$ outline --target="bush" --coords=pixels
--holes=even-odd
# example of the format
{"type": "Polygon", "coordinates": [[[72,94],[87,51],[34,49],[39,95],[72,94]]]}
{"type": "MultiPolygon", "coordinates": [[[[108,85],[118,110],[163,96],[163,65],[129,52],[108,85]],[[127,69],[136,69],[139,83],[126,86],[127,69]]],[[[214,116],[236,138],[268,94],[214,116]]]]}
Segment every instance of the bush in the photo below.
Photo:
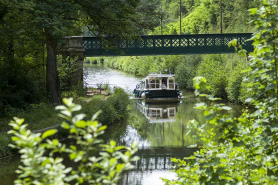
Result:
{"type": "Polygon", "coordinates": [[[99,122],[108,125],[112,125],[112,124],[120,122],[121,120],[127,116],[127,107],[130,102],[128,94],[121,88],[115,88],[113,93],[107,100],[93,99],[89,102],[83,106],[83,110],[87,116],[86,118],[91,118],[98,110],[102,110],[102,112],[99,116],[98,118],[99,122]]]}
{"type": "Polygon", "coordinates": [[[73,97],[74,99],[78,99],[77,98],[86,96],[87,87],[86,89],[85,87],[84,89],[83,84],[79,84],[81,85],[73,85],[66,90],[61,92],[63,93],[61,94],[62,98],[66,98],[73,97]]]}
{"type": "Polygon", "coordinates": [[[210,55],[205,58],[203,62],[199,65],[197,73],[198,76],[203,76],[207,79],[209,79],[210,92],[215,96],[223,98],[226,98],[227,96],[226,90],[225,90],[228,84],[228,80],[226,74],[226,67],[225,69],[226,63],[226,58],[224,59],[222,55],[210,55]]]}
{"type": "Polygon", "coordinates": [[[179,85],[180,88],[191,89],[193,89],[193,78],[196,76],[197,70],[198,65],[202,62],[202,57],[199,55],[192,55],[190,56],[183,56],[181,62],[177,65],[176,70],[176,81],[179,85]]]}
{"type": "Polygon", "coordinates": [[[242,88],[241,84],[242,84],[243,77],[239,76],[236,77],[230,78],[229,77],[228,87],[226,89],[228,95],[228,99],[231,101],[236,102],[241,101],[239,100],[240,94],[241,88],[242,88]]]}
{"type": "Polygon", "coordinates": [[[133,143],[131,147],[120,146],[116,146],[116,142],[112,140],[109,144],[105,144],[99,138],[106,128],[100,124],[95,120],[99,113],[97,113],[88,121],[83,120],[85,114],[75,114],[75,112],[81,110],[81,106],[76,104],[72,103],[72,99],[62,99],[66,106],[59,106],[55,108],[62,111],[60,115],[64,120],[62,123],[62,128],[67,130],[71,133],[68,138],[74,141],[70,146],[63,144],[57,139],[48,139],[58,131],[56,129],[46,130],[43,134],[37,133],[33,133],[25,127],[28,125],[24,124],[24,119],[15,118],[9,124],[14,128],[8,133],[13,135],[12,139],[14,143],[10,146],[18,150],[21,155],[21,164],[16,172],[19,174],[15,184],[19,185],[28,184],[38,184],[42,185],[55,184],[107,184],[116,185],[120,178],[120,174],[125,170],[132,169],[131,161],[136,161],[139,157],[132,157],[137,150],[137,146],[133,143]],[[63,156],[67,155],[77,168],[67,167],[63,164],[63,156]]]}
{"type": "Polygon", "coordinates": [[[57,65],[59,77],[60,81],[61,91],[70,91],[72,86],[74,83],[74,79],[76,79],[76,73],[78,69],[79,65],[78,67],[77,61],[76,63],[77,58],[73,59],[69,57],[65,58],[67,59],[62,58],[62,56],[59,56],[58,58],[57,65]]]}
{"type": "Polygon", "coordinates": [[[128,94],[121,88],[115,88],[114,90],[114,94],[110,97],[107,99],[107,103],[111,104],[113,106],[116,111],[116,115],[117,115],[116,119],[120,120],[127,116],[127,107],[129,103],[130,103],[128,94]]]}
{"type": "Polygon", "coordinates": [[[14,63],[5,65],[0,63],[0,117],[4,117],[11,113],[9,113],[9,109],[13,111],[16,109],[25,109],[29,104],[34,103],[38,103],[44,99],[45,89],[44,82],[44,78],[40,69],[32,70],[32,66],[27,63],[23,63],[26,61],[17,62],[19,61],[14,61],[14,63]]]}
{"type": "Polygon", "coordinates": [[[238,55],[232,55],[234,56],[229,55],[229,57],[227,60],[226,66],[227,72],[226,72],[228,79],[228,85],[226,88],[226,90],[228,97],[229,100],[235,102],[240,102],[240,93],[242,88],[244,88],[242,85],[243,78],[247,75],[246,73],[242,73],[243,70],[247,69],[247,67],[246,58],[238,55]]]}
{"type": "Polygon", "coordinates": [[[4,157],[9,156],[13,153],[12,149],[9,147],[8,147],[7,143],[11,143],[9,142],[11,141],[9,136],[5,134],[1,134],[0,137],[0,158],[4,157]]]}
{"type": "MultiPolygon", "coordinates": [[[[248,98],[246,102],[255,107],[254,111],[243,110],[240,117],[236,118],[227,114],[219,114],[223,111],[230,111],[230,107],[214,102],[220,98],[215,98],[211,95],[201,94],[206,97],[212,102],[208,105],[204,103],[197,104],[196,108],[204,111],[205,121],[205,125],[194,120],[188,123],[189,127],[198,132],[197,136],[204,141],[204,145],[192,156],[183,160],[173,159],[174,162],[178,163],[177,174],[177,179],[173,180],[165,180],[167,184],[186,184],[190,185],[195,184],[264,184],[268,185],[277,184],[278,180],[277,166],[278,162],[277,149],[278,145],[277,140],[278,131],[277,127],[278,119],[278,105],[277,101],[278,93],[277,64],[278,60],[276,51],[278,35],[278,30],[276,26],[268,26],[277,24],[276,20],[278,12],[277,0],[265,0],[261,9],[250,9],[251,14],[255,17],[253,21],[258,29],[253,35],[252,39],[255,48],[250,61],[248,70],[249,72],[243,83],[248,82],[247,87],[248,98]],[[218,126],[218,130],[206,130],[207,125],[214,125],[218,126]]],[[[195,79],[194,84],[198,95],[202,89],[207,88],[206,80],[201,77],[195,79]]]]}

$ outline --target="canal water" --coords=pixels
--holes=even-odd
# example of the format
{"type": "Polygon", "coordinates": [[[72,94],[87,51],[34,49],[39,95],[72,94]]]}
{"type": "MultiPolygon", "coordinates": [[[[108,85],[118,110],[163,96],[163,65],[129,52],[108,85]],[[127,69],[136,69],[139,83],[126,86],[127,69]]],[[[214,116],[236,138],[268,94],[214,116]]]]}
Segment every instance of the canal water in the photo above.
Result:
{"type": "MultiPolygon", "coordinates": [[[[194,133],[188,133],[187,124],[192,118],[203,123],[204,119],[201,112],[193,108],[200,100],[194,96],[193,92],[183,92],[183,99],[143,100],[133,99],[130,108],[130,115],[127,122],[116,128],[108,129],[110,139],[116,140],[119,145],[125,145],[130,146],[133,141],[138,142],[139,149],[136,154],[141,159],[135,163],[135,168],[124,173],[118,185],[159,185],[164,184],[161,178],[173,179],[177,177],[172,170],[174,165],[171,161],[171,158],[182,158],[190,156],[197,150],[196,147],[203,144],[194,138],[194,133]]],[[[132,91],[140,79],[131,75],[108,68],[101,65],[86,65],[84,67],[84,81],[87,87],[95,87],[100,84],[108,84],[112,87],[121,87],[132,96],[132,91]]],[[[10,159],[0,160],[0,171],[1,185],[13,185],[13,181],[16,177],[14,171],[19,163],[19,159],[10,159]]],[[[228,105],[234,108],[230,113],[236,116],[243,107],[236,105],[228,105]]]]}

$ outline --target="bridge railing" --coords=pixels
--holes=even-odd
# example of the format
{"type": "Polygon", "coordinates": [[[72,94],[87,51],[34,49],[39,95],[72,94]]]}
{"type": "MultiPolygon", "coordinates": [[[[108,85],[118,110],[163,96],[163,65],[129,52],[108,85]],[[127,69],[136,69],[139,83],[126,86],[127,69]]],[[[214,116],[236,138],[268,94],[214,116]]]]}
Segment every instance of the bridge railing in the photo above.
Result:
{"type": "Polygon", "coordinates": [[[235,51],[233,47],[228,48],[228,43],[234,39],[237,39],[237,43],[249,52],[253,50],[252,42],[247,40],[251,38],[252,33],[231,33],[229,34],[204,34],[182,35],[164,35],[142,36],[138,39],[124,40],[115,40],[111,38],[104,39],[102,40],[95,37],[83,37],[83,46],[85,50],[84,55],[87,56],[115,56],[124,55],[128,56],[137,55],[168,55],[191,54],[202,54],[225,53],[234,53],[235,51]],[[105,49],[108,43],[114,49],[105,49]],[[108,40],[109,42],[105,42],[108,40]]]}

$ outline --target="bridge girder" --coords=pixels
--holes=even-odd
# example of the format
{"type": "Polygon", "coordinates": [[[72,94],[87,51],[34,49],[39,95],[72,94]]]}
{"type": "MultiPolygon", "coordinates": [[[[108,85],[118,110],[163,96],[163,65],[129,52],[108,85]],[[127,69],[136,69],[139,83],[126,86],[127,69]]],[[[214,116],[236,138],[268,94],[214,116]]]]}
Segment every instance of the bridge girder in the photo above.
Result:
{"type": "Polygon", "coordinates": [[[248,40],[252,37],[252,33],[231,33],[227,34],[205,34],[183,35],[164,35],[142,36],[139,38],[128,40],[116,40],[112,38],[100,39],[96,37],[80,37],[83,41],[83,47],[85,50],[83,54],[88,57],[99,56],[125,56],[160,55],[174,55],[197,54],[212,54],[231,53],[235,53],[235,49],[232,47],[228,48],[228,43],[233,40],[237,38],[237,44],[242,46],[246,50],[249,52],[253,51],[252,42],[248,40]],[[110,48],[112,45],[114,49],[110,49],[105,49],[108,44],[110,48]]]}

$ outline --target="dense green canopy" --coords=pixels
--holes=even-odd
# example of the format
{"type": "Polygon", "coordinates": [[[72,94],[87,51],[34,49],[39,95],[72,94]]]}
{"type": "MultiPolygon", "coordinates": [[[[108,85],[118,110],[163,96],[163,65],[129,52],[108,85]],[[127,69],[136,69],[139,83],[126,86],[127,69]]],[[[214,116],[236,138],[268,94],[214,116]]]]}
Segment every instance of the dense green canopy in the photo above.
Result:
{"type": "Polygon", "coordinates": [[[24,107],[25,102],[34,103],[46,98],[45,94],[48,94],[47,98],[53,103],[60,103],[60,84],[57,69],[57,45],[60,39],[65,36],[80,35],[87,33],[102,37],[108,35],[118,37],[128,37],[135,36],[155,26],[159,16],[159,12],[155,8],[158,3],[157,0],[146,1],[128,0],[119,0],[117,1],[111,0],[10,0],[0,0],[0,41],[0,69],[1,73],[0,78],[0,93],[4,100],[0,104],[1,109],[9,105],[17,107],[24,107]],[[46,73],[46,82],[44,79],[46,73]],[[15,91],[18,93],[16,96],[15,91]]]}

